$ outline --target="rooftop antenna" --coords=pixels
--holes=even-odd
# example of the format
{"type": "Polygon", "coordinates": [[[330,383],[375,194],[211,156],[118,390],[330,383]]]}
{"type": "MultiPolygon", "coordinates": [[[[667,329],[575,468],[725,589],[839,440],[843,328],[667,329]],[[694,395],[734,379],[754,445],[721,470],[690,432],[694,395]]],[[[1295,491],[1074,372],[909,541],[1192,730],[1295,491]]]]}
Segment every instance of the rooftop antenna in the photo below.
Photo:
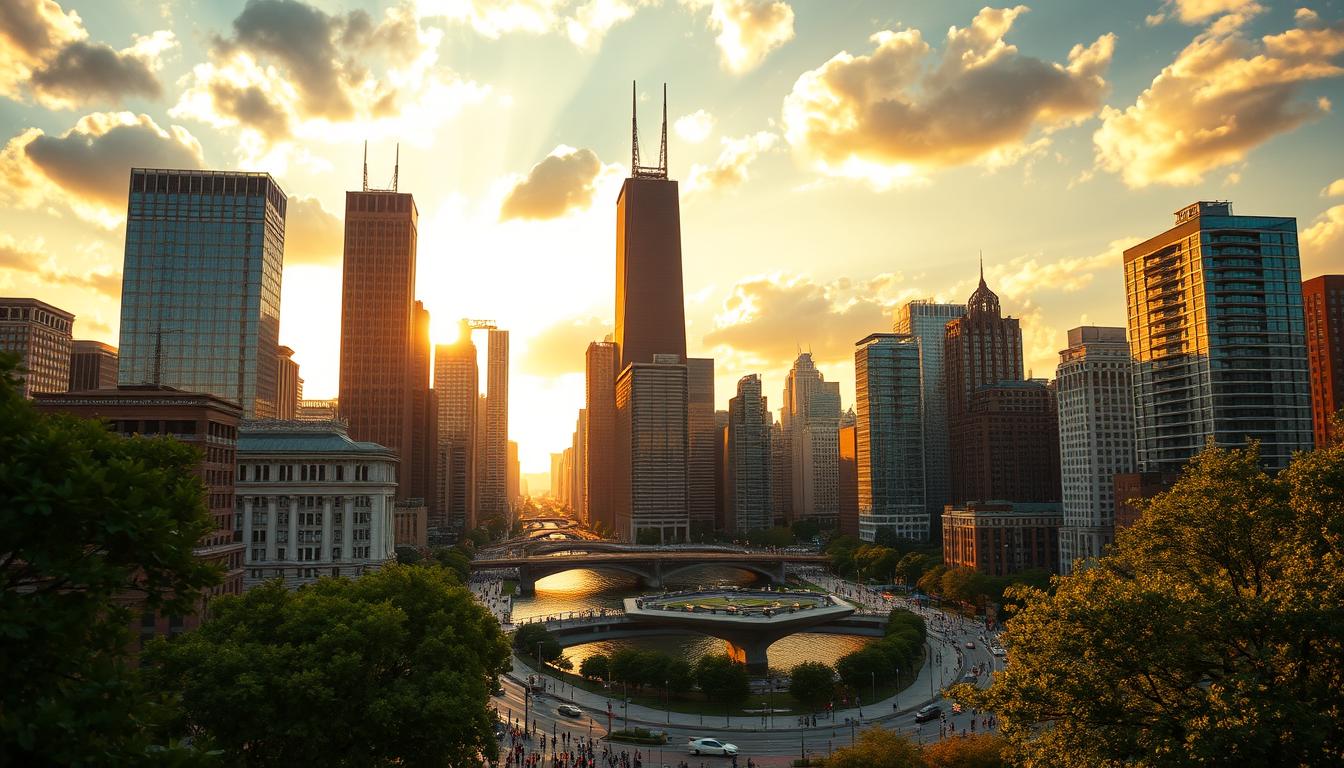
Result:
{"type": "Polygon", "coordinates": [[[398,189],[399,161],[399,141],[396,146],[394,165],[394,172],[391,184],[391,191],[396,192],[398,189]]]}
{"type": "Polygon", "coordinates": [[[985,282],[984,281],[983,258],[983,249],[980,249],[979,254],[980,278],[981,283],[985,282]]]}
{"type": "Polygon", "coordinates": [[[668,165],[667,150],[667,87],[665,82],[663,85],[663,103],[662,116],[661,137],[659,161],[658,167],[663,173],[664,178],[666,178],[668,165]]]}
{"type": "Polygon", "coordinates": [[[640,163],[637,122],[637,86],[632,80],[632,159],[631,178],[667,179],[667,152],[666,87],[664,83],[664,92],[663,115],[660,150],[658,166],[643,166],[640,163]]]}
{"type": "Polygon", "coordinates": [[[632,175],[639,167],[639,150],[637,120],[637,82],[632,80],[632,175]]]}
{"type": "Polygon", "coordinates": [[[366,192],[369,190],[368,181],[367,145],[367,140],[364,141],[363,166],[363,177],[362,190],[366,192]]]}

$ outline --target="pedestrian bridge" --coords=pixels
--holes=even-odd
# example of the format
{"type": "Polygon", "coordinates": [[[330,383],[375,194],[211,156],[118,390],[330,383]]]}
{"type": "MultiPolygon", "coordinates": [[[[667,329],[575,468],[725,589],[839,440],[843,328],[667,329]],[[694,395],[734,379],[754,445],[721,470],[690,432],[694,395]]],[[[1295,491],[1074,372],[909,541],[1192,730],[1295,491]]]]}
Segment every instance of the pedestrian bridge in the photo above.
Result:
{"type": "Polygon", "coordinates": [[[638,551],[603,551],[574,554],[538,555],[475,560],[471,562],[471,570],[487,570],[517,567],[520,595],[534,594],[536,581],[555,574],[578,569],[617,571],[636,576],[646,588],[661,589],[667,579],[698,569],[712,566],[729,567],[749,572],[780,586],[785,582],[785,567],[789,564],[825,564],[829,559],[824,555],[798,553],[748,552],[661,549],[638,551]]]}

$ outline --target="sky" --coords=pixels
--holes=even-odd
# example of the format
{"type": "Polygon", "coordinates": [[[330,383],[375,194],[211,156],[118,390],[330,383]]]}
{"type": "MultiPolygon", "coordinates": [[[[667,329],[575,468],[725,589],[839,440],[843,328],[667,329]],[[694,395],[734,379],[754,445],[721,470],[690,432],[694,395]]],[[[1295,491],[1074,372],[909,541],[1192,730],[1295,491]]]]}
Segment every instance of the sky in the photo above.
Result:
{"type": "Polygon", "coordinates": [[[963,302],[976,285],[978,258],[1006,313],[1021,318],[1027,366],[1037,377],[1052,376],[1069,327],[1125,324],[1122,248],[1169,228],[1172,212],[1195,200],[1233,200],[1237,213],[1297,216],[1305,277],[1344,270],[1344,48],[1341,0],[1288,3],[1246,0],[1051,0],[998,7],[954,0],[157,0],[4,0],[0,19],[0,295],[37,297],[76,314],[75,337],[117,342],[127,185],[131,166],[269,171],[289,196],[280,342],[294,348],[310,399],[337,394],[343,193],[360,187],[363,143],[368,142],[370,185],[388,185],[399,143],[399,189],[414,194],[420,212],[417,293],[431,312],[434,339],[450,342],[462,317],[491,319],[511,331],[510,438],[519,441],[523,472],[548,472],[549,454],[567,447],[583,397],[583,350],[610,331],[613,317],[616,195],[630,165],[631,82],[636,80],[643,155],[657,157],[662,84],[667,83],[669,172],[680,184],[688,353],[716,359],[716,401],[724,409],[740,377],[758,372],[777,410],[785,372],[799,351],[811,351],[826,379],[840,381],[844,408],[853,405],[853,343],[871,332],[890,331],[894,307],[914,297],[963,302]]]}

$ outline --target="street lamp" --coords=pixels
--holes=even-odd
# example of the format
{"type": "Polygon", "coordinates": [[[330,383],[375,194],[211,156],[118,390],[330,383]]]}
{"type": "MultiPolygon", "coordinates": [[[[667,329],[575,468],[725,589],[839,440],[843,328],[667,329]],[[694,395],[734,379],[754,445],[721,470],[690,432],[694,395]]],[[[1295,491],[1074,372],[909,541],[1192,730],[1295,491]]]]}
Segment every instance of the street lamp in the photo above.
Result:
{"type": "Polygon", "coordinates": [[[667,722],[670,726],[670,681],[665,679],[665,709],[667,717],[667,722]]]}
{"type": "Polygon", "coordinates": [[[872,703],[875,704],[877,700],[876,696],[875,687],[875,671],[870,671],[870,675],[872,686],[872,703]]]}

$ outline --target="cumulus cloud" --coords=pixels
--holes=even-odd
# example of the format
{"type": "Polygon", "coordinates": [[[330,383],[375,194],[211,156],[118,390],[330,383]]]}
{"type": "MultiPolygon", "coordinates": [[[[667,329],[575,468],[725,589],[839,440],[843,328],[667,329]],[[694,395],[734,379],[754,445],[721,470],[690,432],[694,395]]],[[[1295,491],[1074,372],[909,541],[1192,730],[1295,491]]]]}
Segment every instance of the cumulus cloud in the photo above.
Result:
{"type": "Polygon", "coordinates": [[[339,264],[343,251],[343,227],[341,219],[324,209],[317,199],[309,197],[290,197],[287,204],[285,228],[285,264],[305,264],[328,265],[339,264]]]}
{"type": "Polygon", "coordinates": [[[0,269],[19,274],[26,274],[45,284],[58,284],[73,285],[90,289],[115,299],[121,295],[121,273],[86,272],[78,274],[63,271],[53,266],[50,259],[43,257],[41,242],[20,243],[8,234],[0,233],[0,269]]]}
{"type": "Polygon", "coordinates": [[[1250,15],[1259,14],[1264,9],[1254,0],[1167,0],[1160,11],[1145,18],[1148,25],[1155,26],[1170,18],[1177,19],[1184,24],[1198,24],[1213,16],[1219,16],[1231,13],[1250,15]]]}
{"type": "Polygon", "coordinates": [[[688,177],[687,186],[688,191],[704,191],[729,189],[739,186],[749,180],[748,167],[761,154],[769,151],[777,145],[779,138],[775,133],[759,132],[739,138],[722,138],[722,152],[712,165],[693,164],[688,177]]]}
{"type": "Polygon", "coordinates": [[[659,0],[422,0],[418,8],[423,17],[442,17],[454,22],[466,24],[479,34],[490,39],[497,39],[507,34],[518,33],[538,35],[553,32],[564,33],[578,47],[594,47],[612,27],[632,17],[639,7],[658,4],[659,0]]]}
{"type": "Polygon", "coordinates": [[[1329,111],[1329,101],[1302,97],[1303,84],[1344,74],[1339,58],[1344,52],[1344,21],[1328,27],[1307,23],[1281,33],[1254,39],[1245,34],[1245,22],[1252,9],[1244,8],[1216,20],[1177,55],[1132,105],[1122,110],[1108,106],[1102,113],[1102,125],[1094,134],[1097,163],[1104,170],[1120,174],[1127,186],[1134,188],[1155,184],[1184,185],[1199,183],[1209,171],[1243,161],[1249,151],[1268,140],[1329,111]]]}
{"type": "Polygon", "coordinates": [[[689,143],[699,143],[707,139],[715,124],[716,120],[712,114],[703,109],[699,109],[695,112],[681,117],[674,121],[674,130],[681,139],[689,143]]]}
{"type": "Polygon", "coordinates": [[[596,182],[604,167],[595,153],[587,149],[577,149],[561,145],[547,157],[532,167],[526,176],[517,179],[504,198],[500,210],[500,220],[520,219],[539,220],[559,218],[572,210],[588,208],[592,201],[596,182]]]}
{"type": "Polygon", "coordinates": [[[119,51],[104,43],[89,41],[81,19],[75,11],[65,12],[55,0],[10,0],[0,5],[0,95],[21,99],[25,85],[43,106],[54,109],[66,109],[94,102],[120,103],[127,96],[159,97],[162,89],[155,74],[161,65],[161,55],[177,45],[171,31],[163,30],[144,36],[137,36],[133,45],[119,51]]]}
{"type": "Polygon", "coordinates": [[[1302,274],[1305,279],[1327,272],[1339,272],[1339,264],[1344,264],[1344,204],[1333,206],[1316,217],[1312,224],[1301,232],[1300,239],[1302,274]]]}
{"type": "Polygon", "coordinates": [[[986,269],[988,282],[1001,297],[1012,299],[1025,299],[1042,290],[1054,290],[1068,293],[1079,291],[1089,286],[1098,272],[1110,270],[1117,281],[1122,281],[1123,250],[1137,242],[1140,238],[1124,238],[1111,241],[1104,252],[1092,256],[1068,257],[1051,262],[1042,263],[1039,255],[1026,255],[1014,258],[1003,264],[992,264],[986,269]]]}
{"type": "Polygon", "coordinates": [[[1340,196],[1344,196],[1344,178],[1341,178],[1334,181],[1324,189],[1323,189],[1321,194],[1325,197],[1340,196]]]}
{"type": "Polygon", "coordinates": [[[528,340],[522,363],[523,373],[546,377],[553,377],[573,373],[581,373],[584,369],[585,352],[589,343],[602,340],[612,332],[612,321],[591,317],[581,317],[570,319],[548,327],[528,340]]]}
{"type": "Polygon", "coordinates": [[[794,14],[790,4],[781,0],[682,0],[683,4],[694,11],[709,6],[708,27],[717,32],[716,43],[721,53],[721,65],[727,71],[740,74],[751,70],[760,65],[770,52],[794,38],[794,14]]]}
{"type": "Polygon", "coordinates": [[[932,50],[918,29],[881,31],[870,38],[877,48],[870,54],[855,56],[845,51],[799,77],[782,105],[786,138],[797,155],[816,170],[827,175],[863,179],[882,188],[919,177],[927,170],[978,162],[992,167],[1010,164],[1048,144],[1046,135],[1033,139],[1033,132],[1045,132],[1089,118],[1101,105],[1108,86],[1103,76],[1110,65],[1115,38],[1104,34],[1089,45],[1075,44],[1065,65],[1027,56],[1003,39],[1026,6],[1003,9],[983,8],[966,28],[949,29],[941,56],[930,68],[925,66],[932,50]]]}
{"type": "Polygon", "coordinates": [[[30,128],[10,140],[0,152],[0,200],[12,205],[31,208],[51,204],[64,204],[81,217],[110,228],[124,219],[130,167],[200,168],[204,163],[202,145],[185,129],[176,125],[161,129],[148,115],[119,112],[88,114],[60,136],[47,135],[39,129],[30,128]]]}

